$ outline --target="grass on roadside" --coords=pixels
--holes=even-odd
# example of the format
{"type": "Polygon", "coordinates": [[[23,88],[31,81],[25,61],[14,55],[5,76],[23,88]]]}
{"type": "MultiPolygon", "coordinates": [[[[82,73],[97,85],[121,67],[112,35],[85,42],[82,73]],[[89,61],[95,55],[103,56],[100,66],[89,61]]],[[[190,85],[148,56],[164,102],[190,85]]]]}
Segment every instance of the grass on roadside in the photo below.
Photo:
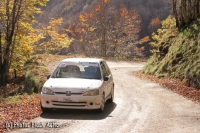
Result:
{"type": "Polygon", "coordinates": [[[25,97],[26,101],[30,101],[34,99],[33,97],[37,94],[34,94],[36,93],[29,95],[26,93],[22,94],[18,94],[11,96],[5,97],[7,98],[0,97],[0,107],[8,106],[12,105],[16,105],[22,102],[22,100],[23,102],[25,97]]]}
{"type": "Polygon", "coordinates": [[[200,51],[200,27],[197,25],[200,25],[200,20],[196,21],[183,30],[176,36],[172,38],[171,37],[169,33],[167,41],[163,40],[162,39],[158,47],[169,47],[167,50],[159,49],[158,48],[159,51],[153,55],[147,63],[142,70],[142,72],[146,74],[155,75],[160,78],[161,77],[179,78],[183,82],[187,81],[188,86],[195,87],[193,88],[200,89],[200,57],[199,59],[200,51]],[[168,46],[168,44],[172,45],[168,46]]]}

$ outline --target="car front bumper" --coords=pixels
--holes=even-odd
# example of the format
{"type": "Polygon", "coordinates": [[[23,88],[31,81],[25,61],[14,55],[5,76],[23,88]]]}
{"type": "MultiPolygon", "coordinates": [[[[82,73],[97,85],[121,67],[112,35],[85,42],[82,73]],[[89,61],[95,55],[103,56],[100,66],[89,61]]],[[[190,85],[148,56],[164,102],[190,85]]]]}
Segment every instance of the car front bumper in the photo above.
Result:
{"type": "Polygon", "coordinates": [[[42,107],[47,108],[58,108],[75,109],[99,109],[101,105],[102,97],[101,95],[93,96],[74,96],[58,95],[51,95],[41,94],[41,103],[42,107]]]}

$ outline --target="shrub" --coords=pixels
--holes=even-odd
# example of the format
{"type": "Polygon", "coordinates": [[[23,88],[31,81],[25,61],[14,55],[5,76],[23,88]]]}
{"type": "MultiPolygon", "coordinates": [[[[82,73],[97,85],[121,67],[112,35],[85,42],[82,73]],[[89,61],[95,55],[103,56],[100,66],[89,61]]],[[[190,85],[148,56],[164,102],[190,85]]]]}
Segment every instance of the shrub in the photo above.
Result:
{"type": "Polygon", "coordinates": [[[26,61],[24,69],[25,71],[25,88],[27,89],[28,93],[40,93],[41,90],[44,83],[46,79],[46,76],[48,73],[47,67],[42,63],[41,63],[40,59],[41,61],[41,56],[36,55],[32,57],[27,61],[26,61]]]}

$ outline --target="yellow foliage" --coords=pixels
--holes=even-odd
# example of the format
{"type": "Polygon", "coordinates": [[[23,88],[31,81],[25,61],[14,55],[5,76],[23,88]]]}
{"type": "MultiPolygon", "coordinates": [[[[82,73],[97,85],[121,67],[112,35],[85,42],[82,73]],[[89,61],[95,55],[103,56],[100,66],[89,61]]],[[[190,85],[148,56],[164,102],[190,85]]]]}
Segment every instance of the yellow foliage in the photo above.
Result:
{"type": "Polygon", "coordinates": [[[82,22],[86,22],[86,21],[85,17],[81,14],[79,14],[79,20],[82,22]]]}
{"type": "Polygon", "coordinates": [[[49,22],[49,26],[54,28],[55,27],[56,27],[62,23],[63,19],[61,18],[56,19],[52,18],[51,18],[49,22]]]}
{"type": "MultiPolygon", "coordinates": [[[[34,42],[36,42],[42,40],[46,40],[44,41],[43,41],[39,44],[34,43],[34,47],[35,51],[40,51],[45,50],[45,52],[58,51],[62,48],[67,48],[70,44],[72,40],[73,39],[69,39],[67,33],[68,32],[71,30],[67,29],[63,29],[62,32],[58,32],[59,25],[61,25],[63,20],[62,18],[58,18],[58,19],[51,18],[48,24],[49,25],[44,26],[40,29],[37,29],[36,34],[35,32],[35,37],[37,36],[36,40],[38,40],[34,42]],[[37,46],[39,45],[40,47],[37,46]]],[[[82,17],[81,14],[80,17],[82,17]]]]}
{"type": "Polygon", "coordinates": [[[176,23],[175,25],[175,19],[170,16],[167,18],[167,19],[162,21],[161,24],[162,24],[162,28],[159,28],[157,31],[157,35],[156,33],[152,33],[152,39],[155,41],[151,42],[150,41],[150,45],[151,45],[155,48],[151,50],[151,53],[155,53],[156,52],[158,47],[159,47],[160,43],[167,38],[168,38],[168,34],[171,34],[169,33],[171,29],[171,27],[172,29],[175,29],[173,28],[172,27],[175,27],[176,23]]]}
{"type": "MultiPolygon", "coordinates": [[[[38,40],[34,33],[35,31],[32,26],[36,21],[34,19],[34,15],[38,13],[42,13],[40,8],[38,8],[40,6],[45,6],[48,0],[25,0],[21,1],[11,0],[0,0],[0,21],[2,25],[7,30],[3,30],[2,33],[1,43],[3,46],[3,57],[8,57],[5,52],[4,53],[6,47],[8,47],[10,51],[9,52],[9,57],[10,65],[6,68],[10,68],[11,73],[15,68],[17,71],[17,75],[19,76],[23,75],[23,69],[24,63],[29,57],[33,52],[33,48],[31,44],[38,40]],[[8,38],[8,36],[11,36],[11,44],[9,44],[7,39],[4,38],[8,38]],[[11,33],[10,34],[13,29],[14,31],[13,37],[11,33]],[[19,14],[17,13],[19,10],[19,14]],[[11,26],[16,26],[14,27],[11,26]]],[[[5,59],[7,58],[2,58],[5,59]]]]}
{"type": "Polygon", "coordinates": [[[23,68],[24,64],[29,58],[31,54],[32,52],[33,54],[33,48],[30,44],[32,40],[32,37],[28,36],[23,36],[21,35],[16,37],[16,41],[14,45],[16,46],[12,54],[13,54],[13,57],[11,61],[11,71],[15,70],[13,69],[17,70],[17,74],[18,76],[22,76],[23,74],[23,68]]]}
{"type": "Polygon", "coordinates": [[[105,0],[102,2],[107,3],[109,2],[109,0],[105,0]]]}

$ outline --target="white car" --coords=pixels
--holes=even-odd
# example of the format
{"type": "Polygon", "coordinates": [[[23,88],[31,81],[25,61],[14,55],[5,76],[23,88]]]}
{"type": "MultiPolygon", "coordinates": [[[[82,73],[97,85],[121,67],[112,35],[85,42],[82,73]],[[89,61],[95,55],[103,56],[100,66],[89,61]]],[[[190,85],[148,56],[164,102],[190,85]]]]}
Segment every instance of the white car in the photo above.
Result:
{"type": "Polygon", "coordinates": [[[45,111],[50,108],[55,108],[78,109],[97,109],[102,112],[104,110],[104,106],[106,101],[113,102],[114,96],[114,84],[112,75],[110,70],[108,66],[105,61],[106,60],[101,59],[87,58],[71,58],[62,60],[52,74],[47,77],[47,80],[43,86],[41,94],[41,107],[43,111],[45,111]]]}

